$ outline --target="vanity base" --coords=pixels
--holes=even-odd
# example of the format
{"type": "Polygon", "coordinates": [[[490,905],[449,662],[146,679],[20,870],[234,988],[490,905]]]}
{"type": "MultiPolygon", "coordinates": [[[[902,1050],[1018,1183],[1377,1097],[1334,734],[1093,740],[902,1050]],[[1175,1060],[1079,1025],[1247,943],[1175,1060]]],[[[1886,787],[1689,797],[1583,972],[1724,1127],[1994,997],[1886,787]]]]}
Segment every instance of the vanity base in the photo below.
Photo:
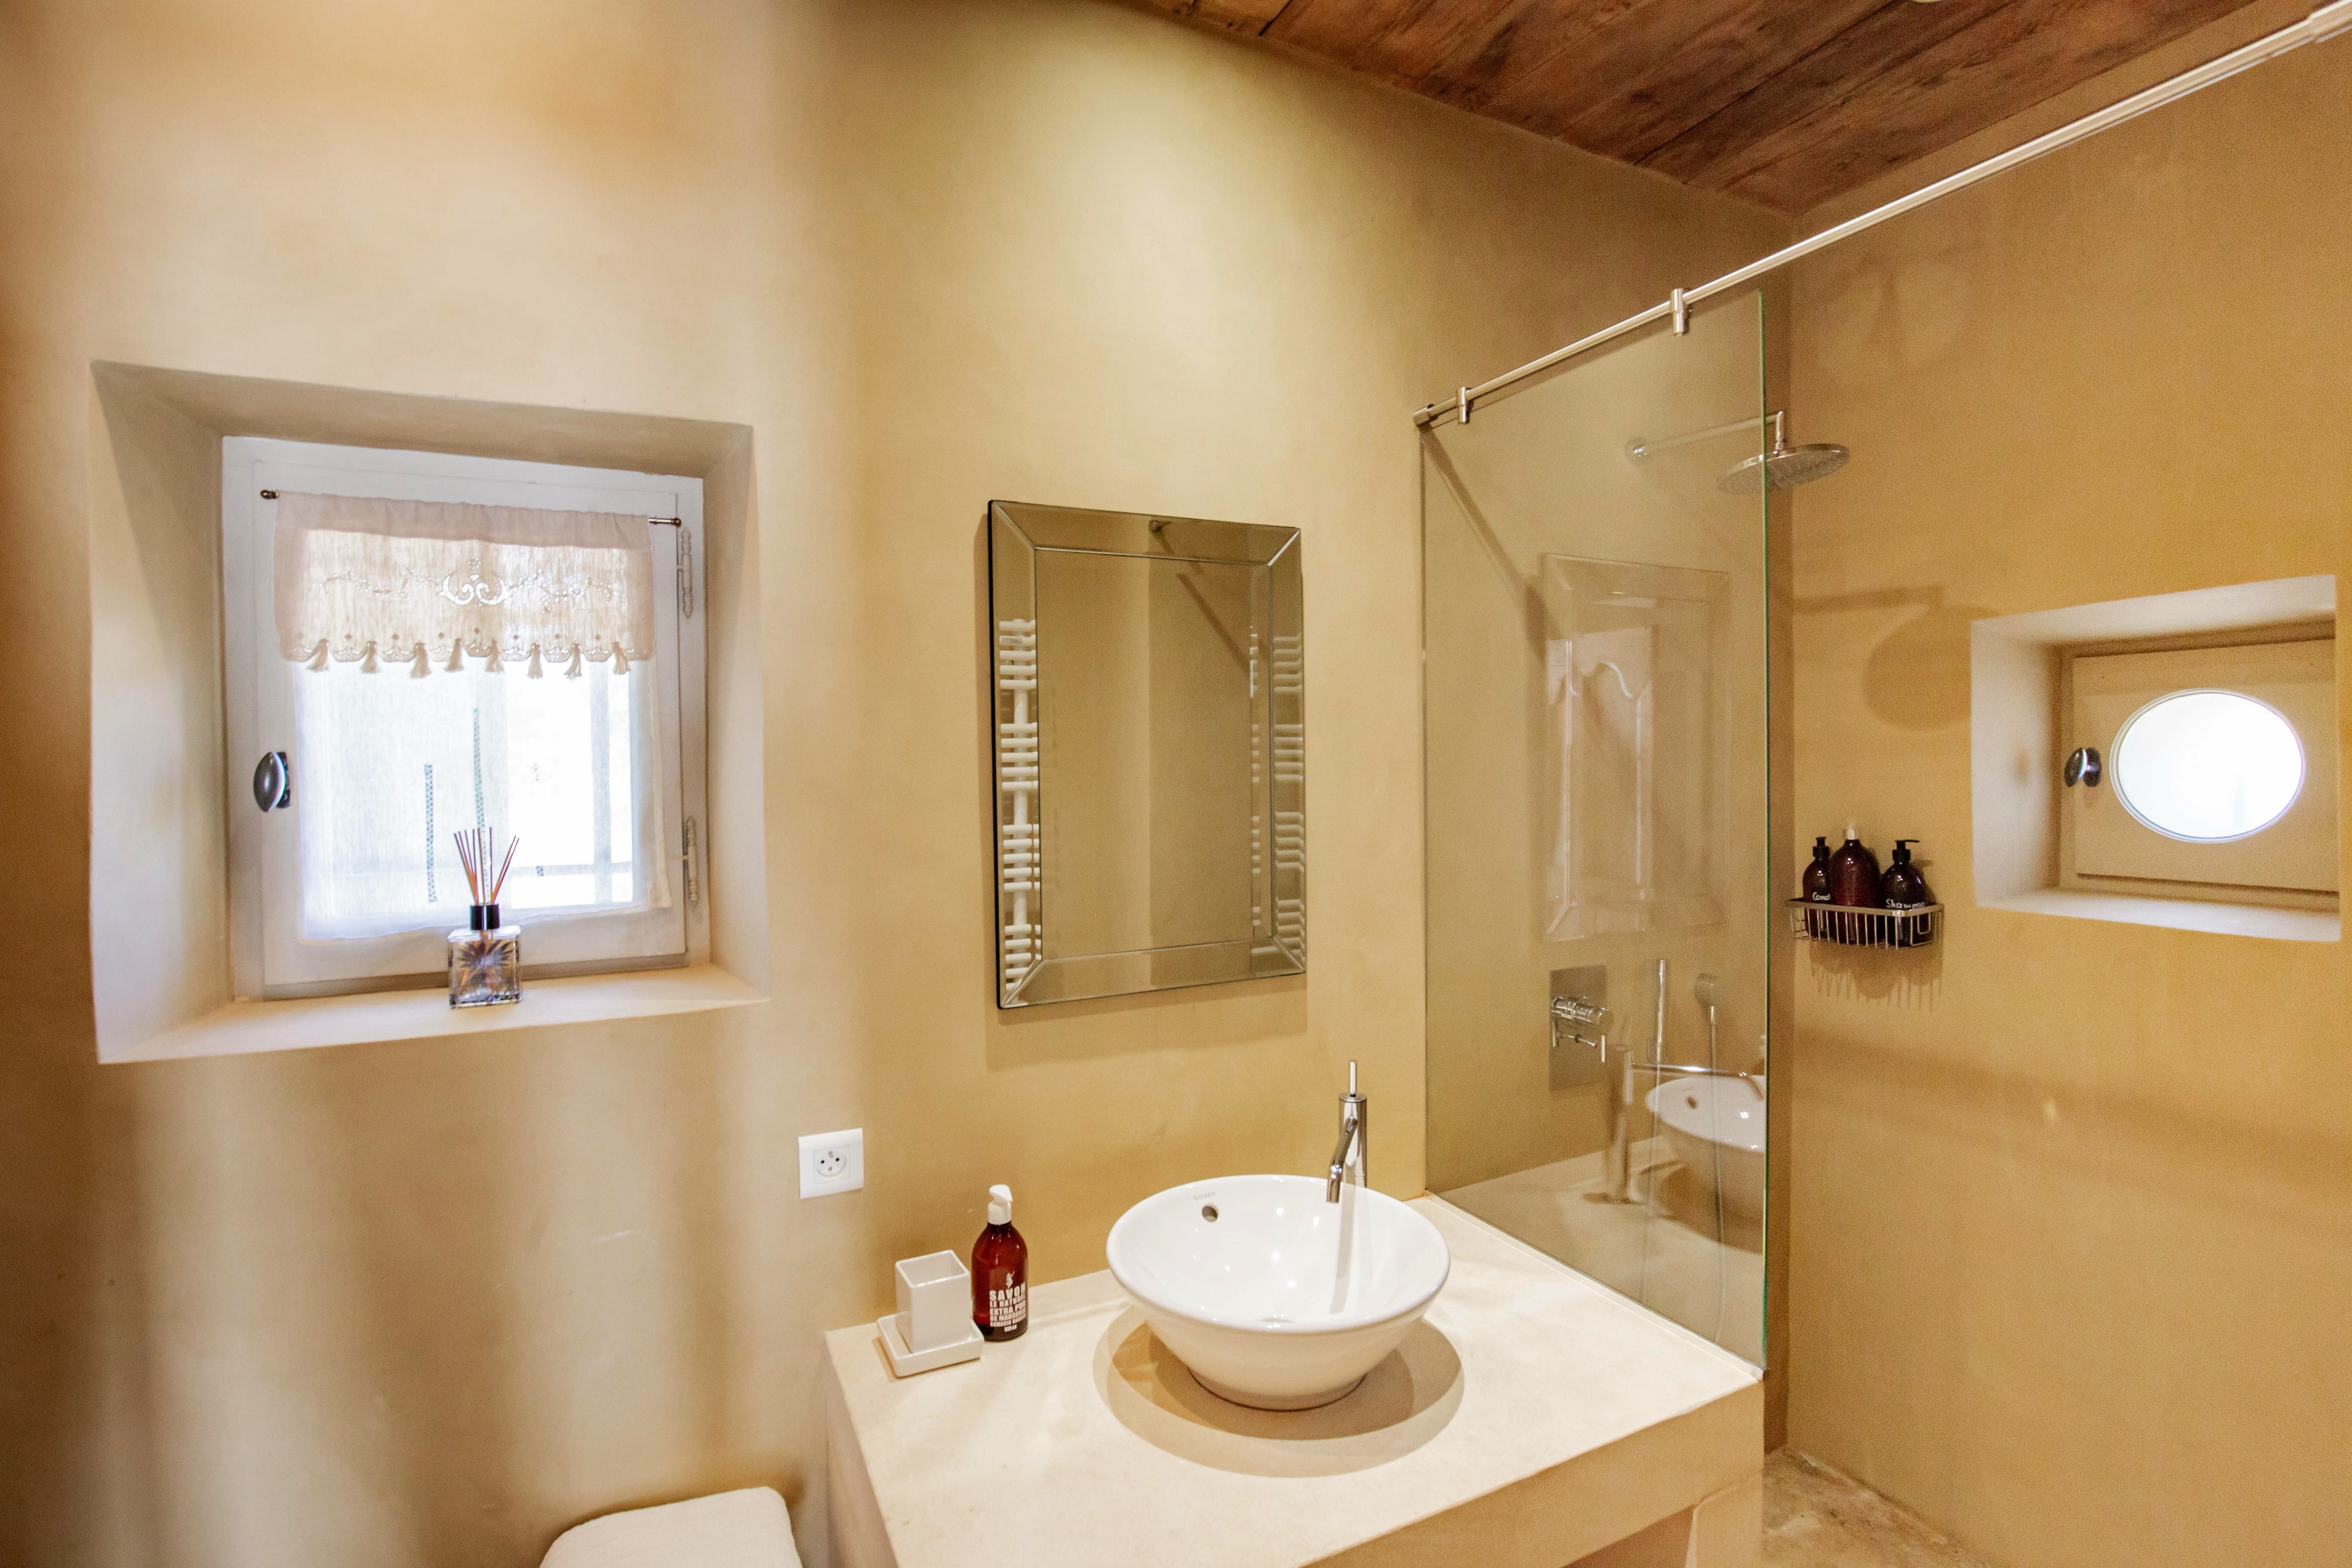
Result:
{"type": "Polygon", "coordinates": [[[893,1380],[871,1324],[828,1335],[829,1500],[834,1561],[842,1568],[1425,1568],[1434,1563],[1495,1568],[1756,1568],[1760,1560],[1761,1386],[1755,1368],[1433,1197],[1414,1203],[1441,1230],[1454,1258],[1450,1281],[1410,1337],[1347,1395],[1317,1408],[1271,1413],[1227,1402],[1207,1388],[1154,1337],[1107,1272],[1032,1288],[1030,1332],[945,1377],[893,1380]]]}

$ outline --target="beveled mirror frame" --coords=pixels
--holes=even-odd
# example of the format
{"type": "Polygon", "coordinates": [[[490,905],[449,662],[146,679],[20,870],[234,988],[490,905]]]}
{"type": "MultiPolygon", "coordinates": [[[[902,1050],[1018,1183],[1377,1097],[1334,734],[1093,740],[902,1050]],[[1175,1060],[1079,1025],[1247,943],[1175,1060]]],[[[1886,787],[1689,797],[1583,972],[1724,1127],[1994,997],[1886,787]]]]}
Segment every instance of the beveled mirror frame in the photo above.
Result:
{"type": "Polygon", "coordinates": [[[997,1005],[1003,1008],[1299,973],[1306,969],[1306,850],[1302,554],[1297,529],[992,500],[988,510],[996,858],[997,1005]],[[1040,554],[1058,552],[1255,567],[1249,653],[1252,712],[1252,933],[1244,939],[1119,952],[1047,954],[1049,922],[1045,827],[1052,806],[1044,786],[1039,655],[1037,565],[1040,554]]]}

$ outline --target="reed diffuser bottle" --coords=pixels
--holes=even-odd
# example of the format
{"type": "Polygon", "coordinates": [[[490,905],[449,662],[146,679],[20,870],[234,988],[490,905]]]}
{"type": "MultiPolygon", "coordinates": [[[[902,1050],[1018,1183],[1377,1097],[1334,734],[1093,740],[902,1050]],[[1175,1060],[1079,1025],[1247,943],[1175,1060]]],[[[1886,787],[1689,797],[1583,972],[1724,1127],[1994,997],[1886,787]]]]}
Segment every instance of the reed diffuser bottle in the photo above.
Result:
{"type": "Polygon", "coordinates": [[[449,931],[448,984],[452,1008],[509,1004],[520,999],[520,927],[502,923],[498,898],[519,840],[512,837],[494,877],[490,872],[493,837],[487,829],[455,835],[473,900],[468,910],[468,925],[449,931]]]}

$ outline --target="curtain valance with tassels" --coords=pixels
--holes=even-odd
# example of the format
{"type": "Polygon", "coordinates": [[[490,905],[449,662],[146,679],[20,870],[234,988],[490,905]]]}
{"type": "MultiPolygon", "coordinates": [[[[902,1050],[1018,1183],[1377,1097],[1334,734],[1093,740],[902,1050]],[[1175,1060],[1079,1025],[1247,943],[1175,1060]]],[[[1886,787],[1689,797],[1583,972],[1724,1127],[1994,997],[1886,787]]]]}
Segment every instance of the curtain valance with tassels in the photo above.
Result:
{"type": "Polygon", "coordinates": [[[308,494],[288,491],[278,497],[274,564],[276,618],[283,657],[324,670],[328,661],[360,662],[364,671],[402,664],[419,678],[436,668],[459,671],[469,655],[491,670],[523,662],[533,678],[550,662],[578,677],[585,661],[613,662],[614,674],[655,654],[656,642],[650,525],[643,516],[308,494]]]}

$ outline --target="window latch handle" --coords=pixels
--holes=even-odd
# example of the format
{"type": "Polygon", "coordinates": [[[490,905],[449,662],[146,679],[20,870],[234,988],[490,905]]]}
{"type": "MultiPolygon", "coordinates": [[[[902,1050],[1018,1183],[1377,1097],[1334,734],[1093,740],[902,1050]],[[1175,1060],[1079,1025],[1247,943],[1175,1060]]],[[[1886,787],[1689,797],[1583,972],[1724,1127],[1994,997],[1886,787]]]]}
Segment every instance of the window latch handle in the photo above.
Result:
{"type": "Polygon", "coordinates": [[[2089,787],[2096,787],[2102,776],[2102,765],[2099,752],[2095,747],[2083,747],[2074,751],[2065,763],[2063,777],[2067,788],[2080,784],[2089,787]]]}
{"type": "Polygon", "coordinates": [[[253,775],[252,787],[257,805],[265,814],[276,808],[287,807],[290,803],[291,772],[287,753],[281,750],[265,752],[257,765],[253,775]]]}

